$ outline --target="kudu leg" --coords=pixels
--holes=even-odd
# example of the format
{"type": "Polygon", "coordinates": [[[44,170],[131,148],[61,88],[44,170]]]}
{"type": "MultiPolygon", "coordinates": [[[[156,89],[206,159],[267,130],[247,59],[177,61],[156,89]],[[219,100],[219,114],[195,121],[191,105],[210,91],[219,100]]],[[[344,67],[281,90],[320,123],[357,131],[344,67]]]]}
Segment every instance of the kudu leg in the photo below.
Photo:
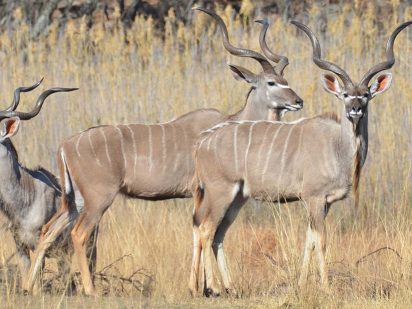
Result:
{"type": "Polygon", "coordinates": [[[200,264],[202,249],[200,236],[199,229],[197,226],[193,226],[193,255],[192,260],[190,277],[189,284],[189,289],[193,297],[197,296],[198,295],[199,287],[199,272],[200,264]]]}
{"type": "Polygon", "coordinates": [[[97,296],[97,293],[93,282],[92,273],[91,273],[94,269],[95,262],[93,262],[93,255],[95,259],[96,253],[95,249],[89,250],[90,248],[90,239],[92,235],[96,230],[104,211],[111,205],[114,195],[111,199],[107,199],[104,203],[96,204],[92,206],[86,202],[87,207],[83,208],[85,209],[80,215],[71,233],[75,254],[78,261],[84,289],[86,295],[97,296]]]}
{"type": "Polygon", "coordinates": [[[195,212],[195,216],[201,217],[203,215],[199,229],[204,262],[206,286],[204,293],[207,296],[219,296],[220,292],[216,285],[215,279],[213,275],[213,260],[212,256],[214,255],[212,248],[218,226],[220,225],[227,212],[227,211],[232,204],[239,191],[238,185],[223,184],[218,187],[211,190],[205,190],[204,198],[200,207],[195,212]]]}
{"type": "Polygon", "coordinates": [[[309,214],[309,224],[307,232],[305,246],[302,269],[299,281],[299,286],[302,287],[306,284],[311,256],[312,251],[315,250],[318,261],[318,268],[322,287],[326,290],[328,289],[328,281],[325,258],[326,248],[326,236],[325,218],[328,212],[329,205],[327,205],[325,198],[319,198],[308,201],[307,203],[309,214]]]}
{"type": "Polygon", "coordinates": [[[222,277],[223,282],[226,292],[234,296],[237,296],[237,292],[234,287],[229,268],[226,261],[227,260],[224,251],[223,242],[227,231],[238,215],[239,211],[246,201],[241,192],[239,192],[232,203],[225,215],[216,232],[214,239],[213,245],[213,249],[217,262],[220,273],[222,277]]]}

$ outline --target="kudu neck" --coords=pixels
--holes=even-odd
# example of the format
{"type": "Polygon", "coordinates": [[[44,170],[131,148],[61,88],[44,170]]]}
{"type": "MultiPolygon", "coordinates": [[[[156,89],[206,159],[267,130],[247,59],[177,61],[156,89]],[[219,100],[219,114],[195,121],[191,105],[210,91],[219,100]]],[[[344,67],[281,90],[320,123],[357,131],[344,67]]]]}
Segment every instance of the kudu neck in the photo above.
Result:
{"type": "Polygon", "coordinates": [[[20,185],[20,180],[21,176],[17,153],[12,143],[8,138],[0,143],[0,207],[1,211],[5,214],[8,219],[14,222],[16,217],[18,217],[16,213],[19,210],[14,208],[9,206],[13,204],[9,201],[14,200],[20,198],[16,196],[16,190],[20,185]]]}
{"type": "Polygon", "coordinates": [[[366,159],[368,148],[368,114],[367,110],[361,118],[356,122],[349,120],[346,115],[346,110],[343,105],[343,110],[341,120],[341,138],[343,143],[350,147],[352,155],[355,160],[359,160],[360,167],[362,167],[366,159]]]}
{"type": "Polygon", "coordinates": [[[242,109],[237,113],[231,116],[230,115],[230,120],[240,121],[241,120],[249,120],[253,121],[258,120],[263,120],[270,119],[270,115],[271,111],[269,111],[266,105],[259,102],[257,95],[256,89],[252,87],[247,94],[246,103],[242,109]]]}

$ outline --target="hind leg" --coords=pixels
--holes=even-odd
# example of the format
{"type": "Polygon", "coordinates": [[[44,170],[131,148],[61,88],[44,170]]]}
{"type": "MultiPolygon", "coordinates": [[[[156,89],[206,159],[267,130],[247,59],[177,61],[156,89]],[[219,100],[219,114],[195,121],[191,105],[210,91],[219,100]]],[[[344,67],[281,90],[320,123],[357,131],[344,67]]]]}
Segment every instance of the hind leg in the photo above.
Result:
{"type": "Polygon", "coordinates": [[[199,273],[201,254],[202,248],[201,244],[199,228],[197,226],[193,226],[193,253],[191,269],[189,284],[189,289],[192,295],[192,296],[196,296],[198,294],[199,288],[198,283],[199,285],[199,273]]]}
{"type": "Polygon", "coordinates": [[[204,261],[206,288],[204,292],[205,296],[216,296],[220,295],[219,289],[217,288],[213,274],[212,263],[213,250],[212,248],[217,228],[220,224],[225,216],[227,211],[235,198],[239,190],[238,184],[222,184],[217,187],[208,188],[206,185],[205,194],[201,206],[195,212],[195,222],[200,222],[199,229],[204,261]]]}
{"type": "Polygon", "coordinates": [[[223,245],[224,239],[227,231],[236,218],[241,208],[247,200],[243,195],[240,190],[231,204],[216,232],[213,243],[213,250],[217,261],[218,267],[222,277],[223,282],[226,292],[234,296],[237,296],[237,293],[234,287],[233,282],[231,278],[230,271],[227,264],[223,245]]]}
{"type": "Polygon", "coordinates": [[[85,198],[85,206],[83,211],[80,215],[71,233],[75,254],[77,258],[80,270],[83,285],[86,295],[91,295],[96,296],[97,294],[93,282],[90,267],[94,265],[89,262],[93,259],[88,260],[88,246],[90,238],[97,226],[104,212],[112,203],[115,194],[112,194],[99,202],[89,201],[85,198]]]}

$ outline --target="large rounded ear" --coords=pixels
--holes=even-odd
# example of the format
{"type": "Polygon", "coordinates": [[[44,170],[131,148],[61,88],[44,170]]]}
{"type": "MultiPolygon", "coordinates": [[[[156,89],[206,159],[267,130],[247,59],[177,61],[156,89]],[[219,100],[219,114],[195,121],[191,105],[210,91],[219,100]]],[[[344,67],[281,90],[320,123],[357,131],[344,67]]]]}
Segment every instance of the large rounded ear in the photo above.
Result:
{"type": "Polygon", "coordinates": [[[1,140],[2,140],[13,137],[17,132],[19,128],[20,121],[19,117],[12,117],[4,120],[2,129],[0,135],[1,133],[1,140]]]}
{"type": "Polygon", "coordinates": [[[321,78],[321,82],[323,87],[326,91],[331,93],[337,96],[339,98],[342,92],[342,88],[336,76],[331,74],[322,74],[321,78]]]}
{"type": "Polygon", "coordinates": [[[236,80],[243,80],[249,83],[254,84],[257,82],[257,75],[246,69],[240,66],[229,64],[230,70],[231,68],[232,73],[236,80]]]}
{"type": "Polygon", "coordinates": [[[383,93],[385,91],[390,87],[392,80],[392,74],[390,73],[386,73],[379,75],[373,83],[369,88],[372,98],[379,94],[383,93]]]}

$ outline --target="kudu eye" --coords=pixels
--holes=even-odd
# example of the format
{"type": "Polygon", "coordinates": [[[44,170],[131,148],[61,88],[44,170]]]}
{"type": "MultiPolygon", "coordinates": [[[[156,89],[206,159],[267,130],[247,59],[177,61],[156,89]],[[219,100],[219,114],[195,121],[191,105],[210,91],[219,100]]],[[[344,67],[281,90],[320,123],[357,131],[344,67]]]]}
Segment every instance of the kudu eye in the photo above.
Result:
{"type": "Polygon", "coordinates": [[[266,83],[270,86],[274,86],[277,84],[275,82],[271,81],[270,81],[266,83]]]}
{"type": "Polygon", "coordinates": [[[370,97],[369,96],[369,93],[365,93],[363,96],[366,98],[370,97]]]}
{"type": "Polygon", "coordinates": [[[347,92],[346,94],[345,92],[343,95],[344,98],[347,98],[348,96],[347,92]]]}

